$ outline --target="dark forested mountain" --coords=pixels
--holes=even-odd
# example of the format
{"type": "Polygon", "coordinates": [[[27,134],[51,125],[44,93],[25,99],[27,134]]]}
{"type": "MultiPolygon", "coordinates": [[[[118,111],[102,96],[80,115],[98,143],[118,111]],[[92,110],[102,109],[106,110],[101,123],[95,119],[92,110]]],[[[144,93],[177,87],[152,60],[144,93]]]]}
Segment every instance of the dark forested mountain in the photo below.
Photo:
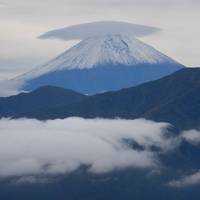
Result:
{"type": "Polygon", "coordinates": [[[186,68],[188,69],[183,69],[173,74],[158,80],[146,83],[139,86],[123,89],[119,91],[103,93],[92,96],[86,96],[72,92],[67,90],[64,96],[64,89],[52,88],[52,96],[55,98],[56,104],[45,94],[46,90],[50,93],[52,87],[43,88],[27,94],[21,94],[16,96],[0,99],[1,117],[9,116],[18,117],[26,117],[42,119],[48,119],[63,118],[71,116],[78,116],[86,118],[93,118],[97,117],[110,118],[114,118],[118,117],[127,119],[142,118],[152,119],[152,120],[169,122],[178,127],[179,128],[186,128],[197,127],[200,122],[200,68],[186,68]],[[57,92],[62,90],[62,93],[57,92]],[[32,96],[34,96],[34,102],[32,97],[32,96]]]}
{"type": "Polygon", "coordinates": [[[79,102],[85,98],[85,96],[74,91],[56,87],[52,86],[44,86],[32,92],[28,93],[22,93],[18,95],[9,97],[4,97],[0,98],[0,115],[3,117],[9,117],[26,116],[26,113],[32,113],[36,112],[45,107],[49,107],[50,108],[58,106],[66,105],[79,102]]]}

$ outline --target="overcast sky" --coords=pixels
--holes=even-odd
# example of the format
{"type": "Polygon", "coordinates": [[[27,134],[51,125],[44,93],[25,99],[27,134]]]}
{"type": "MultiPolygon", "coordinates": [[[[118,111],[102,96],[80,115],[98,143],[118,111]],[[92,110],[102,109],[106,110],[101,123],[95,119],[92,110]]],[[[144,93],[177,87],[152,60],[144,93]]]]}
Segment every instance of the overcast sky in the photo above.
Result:
{"type": "Polygon", "coordinates": [[[39,0],[0,0],[0,80],[6,78],[10,78],[24,72],[28,71],[34,67],[43,63],[61,52],[75,43],[75,41],[43,40],[37,39],[37,36],[42,34],[47,31],[76,24],[97,21],[108,20],[123,21],[138,24],[146,25],[161,28],[162,32],[141,38],[144,41],[180,62],[188,66],[200,66],[200,28],[199,24],[200,14],[200,0],[108,0],[47,0],[43,1],[39,0]]]}

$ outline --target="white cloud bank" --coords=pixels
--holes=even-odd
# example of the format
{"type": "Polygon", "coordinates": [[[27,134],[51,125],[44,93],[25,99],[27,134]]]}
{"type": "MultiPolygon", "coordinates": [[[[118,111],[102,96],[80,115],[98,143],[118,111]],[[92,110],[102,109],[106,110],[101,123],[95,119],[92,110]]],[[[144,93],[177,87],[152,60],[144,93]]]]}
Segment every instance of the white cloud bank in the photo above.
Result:
{"type": "MultiPolygon", "coordinates": [[[[78,169],[82,165],[88,166],[88,171],[92,173],[106,173],[116,169],[119,170],[125,169],[130,167],[135,168],[139,168],[156,169],[160,167],[160,163],[157,152],[153,151],[151,147],[156,146],[160,151],[165,153],[177,147],[183,139],[194,145],[200,144],[200,132],[195,130],[184,131],[177,137],[167,137],[168,133],[167,129],[170,125],[166,123],[159,123],[143,119],[129,120],[117,119],[113,120],[103,119],[86,119],[73,117],[61,120],[55,120],[41,121],[30,119],[17,119],[19,120],[4,119],[0,120],[0,178],[12,177],[12,182],[18,184],[35,184],[40,183],[44,184],[54,181],[49,175],[66,174],[78,169]],[[127,140],[136,142],[141,148],[135,148],[127,140]]],[[[184,175],[179,179],[170,181],[167,186],[178,188],[183,188],[195,185],[200,183],[200,171],[196,168],[196,172],[190,175],[184,175]]]]}
{"type": "Polygon", "coordinates": [[[43,122],[35,120],[24,119],[14,120],[4,119],[0,120],[0,177],[17,176],[26,176],[29,178],[36,175],[46,175],[68,173],[76,169],[82,165],[89,165],[89,172],[98,173],[108,172],[114,169],[122,169],[127,167],[146,168],[156,167],[158,162],[155,152],[152,152],[150,147],[154,145],[158,147],[163,151],[166,151],[173,146],[173,141],[165,137],[165,131],[168,126],[166,123],[158,123],[142,119],[132,120],[120,120],[122,119],[110,120],[98,119],[88,120],[80,118],[70,118],[62,120],[55,120],[43,122]],[[130,144],[125,143],[123,139],[128,139],[133,140],[143,147],[143,150],[137,150],[132,148],[130,144]]]}

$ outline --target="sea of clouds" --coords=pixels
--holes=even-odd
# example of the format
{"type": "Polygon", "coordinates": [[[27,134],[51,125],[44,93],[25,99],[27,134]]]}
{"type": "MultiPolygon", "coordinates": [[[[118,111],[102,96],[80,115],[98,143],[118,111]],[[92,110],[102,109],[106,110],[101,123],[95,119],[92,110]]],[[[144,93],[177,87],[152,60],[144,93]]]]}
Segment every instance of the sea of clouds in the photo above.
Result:
{"type": "Polygon", "coordinates": [[[114,120],[100,119],[94,119],[88,120],[80,118],[69,118],[61,120],[50,120],[45,122],[29,119],[24,119],[14,120],[4,119],[0,120],[0,176],[24,175],[29,174],[54,174],[70,172],[76,169],[82,165],[88,165],[91,172],[96,173],[101,173],[108,172],[114,169],[120,169],[128,167],[147,168],[156,166],[157,162],[155,153],[151,151],[151,146],[154,145],[158,147],[163,151],[167,151],[171,146],[172,141],[165,138],[164,131],[169,125],[165,123],[158,123],[142,119],[132,120],[126,120],[118,119],[114,120]],[[143,150],[134,150],[129,143],[124,141],[128,139],[131,140],[142,146],[143,150]]]}
{"type": "MultiPolygon", "coordinates": [[[[179,146],[181,140],[186,140],[192,144],[197,144],[197,138],[200,139],[200,133],[194,130],[186,131],[175,137],[171,137],[169,131],[170,125],[166,123],[160,123],[143,119],[130,120],[116,119],[111,120],[105,119],[94,119],[72,118],[42,121],[31,119],[0,119],[0,178],[16,176],[20,177],[19,182],[35,182],[35,176],[42,175],[46,176],[51,175],[66,174],[78,169],[81,165],[88,166],[89,173],[106,173],[115,170],[122,170],[128,168],[157,169],[162,165],[159,160],[158,153],[166,153],[179,146]],[[134,148],[133,144],[137,144],[141,148],[134,148]],[[156,147],[158,151],[152,150],[156,147]]],[[[200,183],[199,172],[188,177],[184,177],[179,180],[174,180],[168,184],[171,186],[177,187],[200,183]]],[[[45,177],[41,182],[46,182],[45,177]]]]}

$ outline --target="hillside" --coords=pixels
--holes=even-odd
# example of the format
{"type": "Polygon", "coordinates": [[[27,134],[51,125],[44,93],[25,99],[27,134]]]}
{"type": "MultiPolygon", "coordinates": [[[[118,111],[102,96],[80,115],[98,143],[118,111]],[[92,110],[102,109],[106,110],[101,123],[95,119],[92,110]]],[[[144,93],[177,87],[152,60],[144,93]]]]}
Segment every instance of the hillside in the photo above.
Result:
{"type": "MultiPolygon", "coordinates": [[[[179,128],[189,128],[197,127],[200,122],[200,68],[186,68],[188,69],[183,69],[171,75],[161,79],[143,84],[139,86],[123,89],[119,91],[111,92],[89,96],[80,96],[84,98],[80,98],[78,102],[74,102],[70,95],[66,97],[66,101],[70,99],[70,104],[65,101],[65,97],[64,95],[62,100],[56,104],[50,104],[48,101],[44,106],[40,106],[40,109],[31,110],[27,109],[26,112],[15,113],[13,117],[26,117],[42,119],[48,119],[63,118],[71,116],[78,116],[86,118],[94,118],[98,117],[109,118],[114,118],[118,117],[127,119],[142,118],[153,119],[151,120],[168,122],[179,128]]],[[[9,97],[9,101],[15,102],[19,96],[9,97]]],[[[1,108],[5,107],[1,99],[1,108]]],[[[5,117],[5,113],[1,112],[1,117],[5,117]]],[[[60,99],[59,94],[56,98],[60,99]]],[[[5,98],[3,102],[6,102],[5,98]]]]}

